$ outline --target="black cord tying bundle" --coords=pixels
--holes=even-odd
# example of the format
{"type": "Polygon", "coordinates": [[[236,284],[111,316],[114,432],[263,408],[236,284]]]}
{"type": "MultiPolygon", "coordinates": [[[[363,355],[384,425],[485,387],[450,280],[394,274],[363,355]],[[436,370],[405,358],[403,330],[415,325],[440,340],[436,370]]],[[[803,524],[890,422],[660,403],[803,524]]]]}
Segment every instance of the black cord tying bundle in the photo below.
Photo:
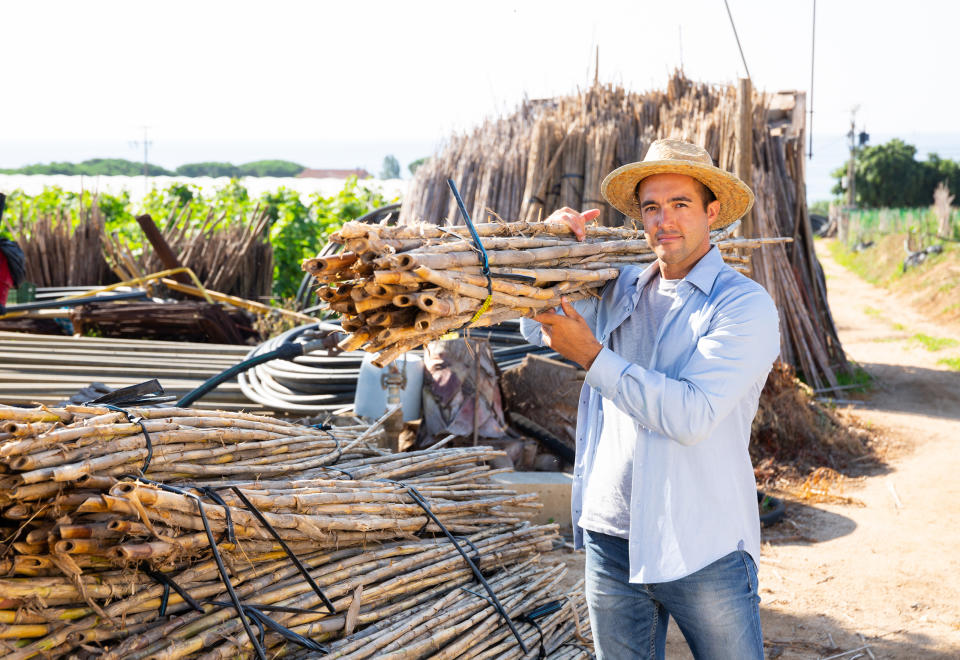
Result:
{"type": "Polygon", "coordinates": [[[539,634],[539,647],[538,658],[542,659],[546,658],[547,653],[544,644],[544,633],[536,619],[555,613],[560,610],[563,605],[563,601],[559,600],[553,600],[517,617],[516,621],[530,624],[536,629],[539,634]]]}
{"type": "MultiPolygon", "coordinates": [[[[327,653],[327,649],[314,641],[286,628],[263,613],[265,609],[289,612],[314,614],[317,610],[309,610],[242,604],[229,578],[204,508],[204,504],[200,496],[183,488],[173,486],[134,475],[122,475],[126,478],[152,485],[163,490],[191,498],[196,504],[218,572],[230,598],[230,602],[204,601],[220,607],[234,607],[259,660],[268,660],[264,649],[265,627],[310,650],[327,653]],[[259,635],[255,636],[250,625],[250,620],[257,626],[259,635]]],[[[230,487],[257,519],[268,529],[327,607],[330,613],[335,613],[335,608],[298,559],[263,516],[236,487],[230,487]]],[[[194,610],[203,611],[198,602],[193,598],[169,576],[148,569],[143,571],[165,588],[161,601],[161,615],[165,613],[170,589],[175,590],[194,610]]],[[[228,538],[235,540],[235,533],[228,506],[212,487],[206,486],[194,489],[214,500],[220,506],[224,507],[228,538]]]]}
{"type": "Polygon", "coordinates": [[[238,498],[250,512],[269,532],[283,549],[291,561],[305,580],[322,601],[330,613],[333,614],[337,611],[332,603],[317,584],[299,559],[293,552],[275,529],[266,519],[262,514],[249,500],[237,486],[230,486],[231,489],[238,498]]]}
{"type": "MultiPolygon", "coordinates": [[[[516,639],[524,655],[529,652],[513,621],[503,607],[492,588],[483,576],[476,564],[458,543],[456,538],[436,516],[430,508],[426,500],[416,488],[402,482],[389,479],[380,479],[381,482],[395,484],[405,488],[415,503],[421,507],[431,521],[436,524],[467,563],[474,575],[484,588],[489,596],[489,601],[495,610],[505,622],[516,639]]],[[[477,550],[474,545],[472,549],[477,550]]]]}
{"type": "Polygon", "coordinates": [[[466,209],[465,205],[453,180],[448,178],[447,182],[456,201],[462,216],[474,242],[475,248],[480,256],[482,274],[486,277],[487,283],[488,296],[483,302],[475,314],[464,326],[473,324],[488,310],[492,302],[493,295],[492,280],[487,253],[472,221],[466,209]]]}
{"type": "Polygon", "coordinates": [[[146,443],[147,454],[142,467],[140,468],[141,475],[145,475],[152,459],[153,451],[152,442],[145,426],[143,417],[136,415],[125,409],[111,404],[102,403],[96,405],[106,408],[110,410],[124,414],[131,424],[139,424],[146,443]]]}

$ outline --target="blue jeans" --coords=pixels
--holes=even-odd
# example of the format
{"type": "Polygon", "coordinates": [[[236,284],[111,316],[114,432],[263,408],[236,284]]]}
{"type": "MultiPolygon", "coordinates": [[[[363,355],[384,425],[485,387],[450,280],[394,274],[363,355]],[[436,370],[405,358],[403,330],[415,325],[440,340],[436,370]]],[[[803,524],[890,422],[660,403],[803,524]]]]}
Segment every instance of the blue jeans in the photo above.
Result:
{"type": "Polygon", "coordinates": [[[695,658],[699,660],[763,660],[764,655],[759,610],[757,571],[755,563],[746,551],[736,550],[691,575],[674,581],[650,584],[629,583],[628,540],[595,532],[585,531],[584,537],[586,549],[585,589],[597,657],[601,660],[622,660],[638,658],[663,660],[664,656],[668,619],[674,617],[695,658]]]}

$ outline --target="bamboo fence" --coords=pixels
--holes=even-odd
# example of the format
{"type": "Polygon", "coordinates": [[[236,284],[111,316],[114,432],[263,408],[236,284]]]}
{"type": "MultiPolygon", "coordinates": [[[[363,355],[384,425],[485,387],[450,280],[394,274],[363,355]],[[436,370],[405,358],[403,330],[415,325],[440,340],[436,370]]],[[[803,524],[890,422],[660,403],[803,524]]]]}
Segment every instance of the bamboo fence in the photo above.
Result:
{"type": "MultiPolygon", "coordinates": [[[[465,227],[443,228],[427,224],[386,227],[349,222],[330,238],[344,245],[343,253],[306,260],[302,266],[320,282],[318,294],[330,309],[341,314],[341,325],[350,334],[340,345],[341,349],[380,352],[374,363],[383,366],[405,352],[461,328],[487,326],[559,306],[562,295],[571,301],[593,295],[627,265],[647,266],[656,259],[641,230],[599,226],[587,227],[585,241],[578,241],[566,224],[527,222],[478,224],[476,228],[492,273],[489,279],[480,271],[481,257],[465,227]]],[[[749,260],[737,253],[790,239],[773,238],[757,239],[730,238],[733,226],[712,233],[712,238],[726,261],[739,270],[748,270],[749,260]]]]}
{"type": "Polygon", "coordinates": [[[520,495],[492,482],[486,461],[501,454],[485,447],[392,454],[375,446],[381,424],[311,428],[248,414],[173,408],[132,408],[126,411],[94,406],[28,409],[0,407],[0,521],[6,527],[0,586],[0,641],[6,657],[205,658],[255,657],[255,643],[264,656],[317,656],[319,643],[334,658],[533,657],[541,647],[552,658],[588,657],[590,641],[582,589],[557,596],[565,567],[540,562],[539,553],[552,549],[557,527],[531,525],[526,520],[540,507],[535,495],[520,495]],[[454,534],[491,589],[485,593],[447,533],[454,534]],[[533,624],[524,616],[549,602],[553,607],[533,624]],[[505,623],[489,594],[493,593],[516,634],[505,623]],[[280,540],[300,561],[302,570],[288,557],[280,540]],[[516,637],[523,639],[530,654],[523,654],[516,637]]]}
{"type": "MultiPolygon", "coordinates": [[[[599,187],[604,176],[615,167],[642,159],[653,140],[669,137],[684,139],[705,147],[720,168],[734,172],[737,157],[738,93],[735,86],[694,83],[677,72],[663,89],[638,94],[614,85],[595,85],[572,96],[543,100],[527,100],[512,114],[486,122],[469,133],[452,136],[441,150],[418,169],[404,199],[399,222],[461,225],[460,214],[445,181],[451,177],[459,186],[465,205],[476,223],[492,217],[535,221],[561,206],[602,209],[599,224],[612,227],[634,224],[602,200],[599,187]]],[[[796,367],[815,388],[825,390],[838,386],[837,375],[852,372],[841,347],[827,303],[823,275],[812,250],[812,236],[805,197],[803,93],[770,94],[753,92],[751,100],[753,111],[752,187],[756,194],[754,236],[792,236],[793,244],[769,246],[757,252],[752,276],[769,290],[781,312],[782,359],[796,367]]]]}

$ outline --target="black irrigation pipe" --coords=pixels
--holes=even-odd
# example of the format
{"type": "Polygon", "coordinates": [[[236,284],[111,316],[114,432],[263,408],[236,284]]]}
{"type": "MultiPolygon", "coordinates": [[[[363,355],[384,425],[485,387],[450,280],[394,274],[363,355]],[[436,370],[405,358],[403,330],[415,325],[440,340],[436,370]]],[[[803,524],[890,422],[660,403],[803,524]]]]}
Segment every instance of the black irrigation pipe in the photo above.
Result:
{"type": "Polygon", "coordinates": [[[10,313],[40,309],[48,309],[66,307],[73,307],[84,304],[91,303],[109,302],[127,300],[135,300],[148,299],[149,297],[146,291],[142,291],[125,292],[116,294],[100,296],[88,296],[80,298],[74,298],[66,300],[55,300],[34,302],[10,305],[6,306],[6,313],[10,313]]]}

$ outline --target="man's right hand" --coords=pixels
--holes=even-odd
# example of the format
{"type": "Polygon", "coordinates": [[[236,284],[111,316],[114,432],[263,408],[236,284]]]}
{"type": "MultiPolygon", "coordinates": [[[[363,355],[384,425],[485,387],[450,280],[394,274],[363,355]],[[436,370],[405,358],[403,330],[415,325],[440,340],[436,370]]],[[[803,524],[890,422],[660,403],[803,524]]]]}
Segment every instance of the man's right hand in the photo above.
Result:
{"type": "Polygon", "coordinates": [[[563,207],[550,214],[543,222],[555,222],[567,224],[573,232],[578,240],[582,242],[585,238],[585,229],[586,223],[596,218],[602,211],[596,208],[586,210],[581,213],[569,207],[563,207]]]}

